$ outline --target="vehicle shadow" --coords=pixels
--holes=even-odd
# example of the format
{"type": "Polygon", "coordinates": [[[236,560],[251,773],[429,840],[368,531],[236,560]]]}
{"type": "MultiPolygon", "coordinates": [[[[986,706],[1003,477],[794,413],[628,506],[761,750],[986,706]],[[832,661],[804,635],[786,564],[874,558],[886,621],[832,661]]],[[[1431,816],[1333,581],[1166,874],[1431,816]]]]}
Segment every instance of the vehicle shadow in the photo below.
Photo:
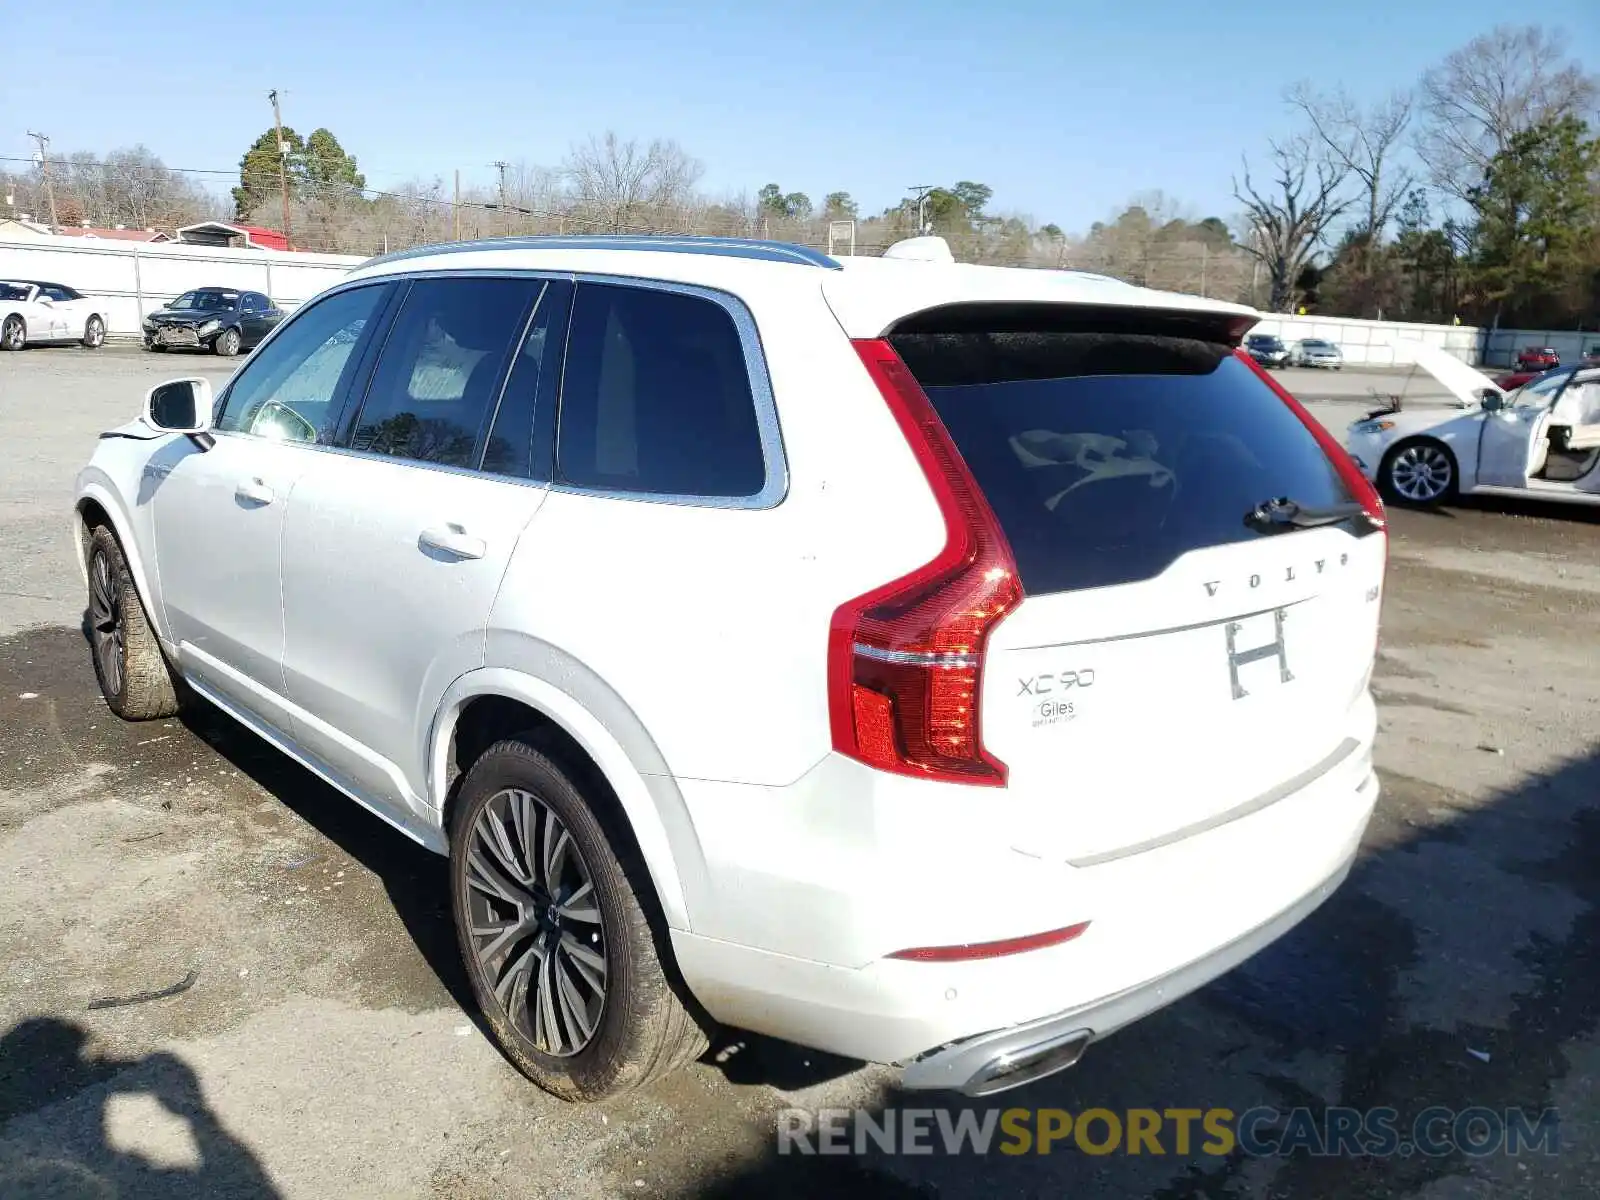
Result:
{"type": "Polygon", "coordinates": [[[87,1050],[88,1032],[76,1024],[54,1018],[29,1018],[0,1036],[0,1194],[6,1197],[122,1197],[211,1196],[266,1200],[279,1195],[255,1155],[227,1130],[206,1102],[196,1075],[184,1061],[163,1051],[132,1059],[93,1055],[87,1050]],[[132,1096],[148,1097],[183,1125],[188,1138],[168,1139],[170,1153],[158,1158],[114,1145],[113,1099],[132,1096]],[[52,1109],[50,1105],[69,1096],[73,1103],[52,1109]]]}
{"type": "MultiPolygon", "coordinates": [[[[1583,1084],[1575,1054],[1600,1023],[1600,754],[1596,752],[1425,829],[1410,818],[1419,806],[1439,804],[1438,792],[1401,777],[1390,778],[1361,859],[1340,892],[1288,936],[1197,994],[1093,1047],[1076,1068],[987,1100],[890,1090],[868,1112],[874,1122],[915,1109],[947,1110],[947,1125],[1015,1108],[1124,1113],[1131,1108],[1305,1108],[1320,1122],[1331,1108],[1394,1107],[1403,1132],[1429,1106],[1542,1112],[1562,1104],[1565,1083],[1583,1084]],[[1504,987],[1507,1011],[1489,1017],[1476,993],[1504,987]]],[[[1055,1196],[1148,1195],[1165,1200],[1275,1196],[1320,1200],[1493,1194],[1485,1179],[1514,1177],[1518,1195],[1561,1197],[1588,1192],[1595,1160],[1562,1129],[1556,1156],[1526,1151],[1517,1160],[1397,1152],[1380,1157],[1301,1150],[1255,1159],[1238,1148],[1216,1155],[1176,1153],[1169,1125],[1163,1155],[1090,1154],[1067,1139],[1049,1152],[1000,1153],[998,1136],[987,1154],[948,1153],[936,1122],[919,1153],[890,1155],[869,1143],[837,1154],[780,1152],[775,1113],[767,1153],[735,1169],[685,1185],[679,1194],[707,1197],[1055,1196]],[[1481,1190],[1453,1191],[1439,1181],[1454,1178],[1481,1190]]],[[[1596,1114],[1565,1110],[1559,1116],[1586,1126],[1596,1114]]],[[[1202,897],[1181,919],[1204,919],[1202,897]]]]}
{"type": "Polygon", "coordinates": [[[417,844],[202,699],[194,696],[177,718],[195,736],[316,831],[380,880],[395,912],[420,954],[456,1003],[487,1033],[460,957],[449,905],[449,872],[447,860],[417,844]]]}

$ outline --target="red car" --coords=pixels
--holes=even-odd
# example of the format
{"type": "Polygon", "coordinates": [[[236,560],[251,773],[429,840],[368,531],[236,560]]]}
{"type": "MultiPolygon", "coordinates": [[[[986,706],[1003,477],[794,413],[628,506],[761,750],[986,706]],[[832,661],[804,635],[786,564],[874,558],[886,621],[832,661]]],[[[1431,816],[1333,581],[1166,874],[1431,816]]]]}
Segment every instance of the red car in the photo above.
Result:
{"type": "Polygon", "coordinates": [[[1524,370],[1520,369],[1495,377],[1494,382],[1502,391],[1509,392],[1518,388],[1542,374],[1543,370],[1524,370]]]}
{"type": "Polygon", "coordinates": [[[1550,347],[1537,347],[1529,346],[1520,351],[1516,359],[1516,367],[1523,371],[1543,371],[1560,365],[1560,358],[1555,349],[1550,347]]]}

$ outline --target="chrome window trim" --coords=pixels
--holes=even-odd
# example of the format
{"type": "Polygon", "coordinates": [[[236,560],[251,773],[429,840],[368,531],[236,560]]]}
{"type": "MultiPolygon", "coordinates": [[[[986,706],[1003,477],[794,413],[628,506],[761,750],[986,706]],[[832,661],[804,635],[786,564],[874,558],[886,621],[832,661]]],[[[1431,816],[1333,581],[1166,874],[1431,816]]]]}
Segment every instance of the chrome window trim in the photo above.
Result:
{"type": "MultiPolygon", "coordinates": [[[[577,285],[590,284],[631,287],[687,295],[714,303],[730,316],[739,338],[754,407],[764,466],[764,484],[758,492],[744,496],[709,496],[693,494],[674,494],[589,487],[553,479],[550,484],[552,491],[597,498],[688,507],[736,510],[765,510],[777,507],[787,496],[789,476],[775,398],[755,320],[742,300],[728,292],[705,286],[643,277],[579,272],[574,278],[577,285]]],[[[552,447],[552,466],[559,472],[558,454],[561,395],[558,391],[556,427],[552,447]]],[[[563,352],[561,389],[564,393],[567,353],[563,352]]]]}
{"type": "MultiPolygon", "coordinates": [[[[636,287],[689,295],[715,303],[731,317],[739,337],[755,409],[765,474],[762,490],[748,496],[728,497],[640,492],[586,487],[552,480],[502,475],[473,468],[433,464],[323,443],[274,443],[311,450],[472,476],[594,498],[698,508],[759,511],[777,507],[788,496],[789,474],[775,398],[756,322],[744,302],[729,292],[705,286],[640,276],[514,268],[460,268],[439,267],[352,279],[334,285],[309,300],[271,329],[218,395],[218,412],[224,411],[235,382],[257,354],[305,311],[335,294],[365,286],[402,285],[414,280],[444,277],[511,277],[636,287]]],[[[212,429],[214,436],[257,439],[252,433],[212,429]]],[[[566,356],[564,346],[561,364],[564,376],[566,356]]],[[[557,390],[557,420],[561,393],[557,390]]]]}

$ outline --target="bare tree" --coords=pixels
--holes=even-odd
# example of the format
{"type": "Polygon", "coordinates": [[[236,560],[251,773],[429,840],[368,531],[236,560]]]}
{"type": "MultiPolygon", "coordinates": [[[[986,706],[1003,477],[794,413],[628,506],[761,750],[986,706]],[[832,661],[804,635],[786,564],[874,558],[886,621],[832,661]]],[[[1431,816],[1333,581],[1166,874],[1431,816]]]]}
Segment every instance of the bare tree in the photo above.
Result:
{"type": "Polygon", "coordinates": [[[1397,206],[1417,182],[1415,172],[1399,158],[1402,139],[1412,120],[1414,101],[1410,91],[1397,91],[1366,109],[1359,105],[1341,88],[1329,95],[1317,94],[1303,81],[1289,90],[1288,102],[1304,114],[1314,135],[1330,158],[1359,181],[1365,193],[1365,212],[1357,230],[1369,241],[1378,241],[1397,206]]]}
{"type": "Polygon", "coordinates": [[[1568,58],[1560,35],[1536,26],[1499,26],[1456,50],[1422,76],[1422,109],[1428,119],[1418,139],[1418,150],[1438,186],[1461,199],[1480,182],[1494,156],[1508,148],[1514,136],[1543,121],[1569,115],[1588,118],[1600,93],[1600,81],[1568,58]]]}
{"type": "Polygon", "coordinates": [[[693,189],[703,171],[702,165],[672,140],[654,139],[644,146],[632,139],[625,141],[609,130],[603,137],[593,137],[572,148],[563,170],[586,217],[609,231],[619,232],[644,224],[652,215],[658,219],[649,228],[659,227],[661,215],[668,210],[680,208],[693,198],[693,189]]]}
{"type": "Polygon", "coordinates": [[[1270,306],[1275,312],[1292,310],[1297,280],[1335,220],[1351,207],[1353,200],[1340,195],[1349,172],[1337,161],[1317,152],[1309,135],[1299,134],[1287,140],[1271,142],[1272,185],[1263,191],[1255,187],[1246,158],[1242,180],[1234,179],[1234,196],[1246,207],[1249,231],[1243,247],[1267,269],[1270,282],[1270,306]]]}

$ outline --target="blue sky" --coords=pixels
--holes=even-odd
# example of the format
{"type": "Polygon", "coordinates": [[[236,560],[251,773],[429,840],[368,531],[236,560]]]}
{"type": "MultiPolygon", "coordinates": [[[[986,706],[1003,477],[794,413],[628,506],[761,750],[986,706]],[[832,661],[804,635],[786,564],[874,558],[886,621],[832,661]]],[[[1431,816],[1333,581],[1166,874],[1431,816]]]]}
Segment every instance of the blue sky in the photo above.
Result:
{"type": "Polygon", "coordinates": [[[489,183],[494,159],[556,164],[573,141],[611,127],[628,137],[672,136],[707,165],[702,187],[716,195],[778,181],[786,191],[849,190],[868,212],[896,203],[909,185],[972,179],[994,188],[994,207],[1079,230],[1116,212],[1134,193],[1160,188],[1198,215],[1231,215],[1230,173],[1291,119],[1280,101],[1284,87],[1300,77],[1370,98],[1413,82],[1423,69],[1500,20],[1562,27],[1574,52],[1600,62],[1595,0],[1550,0],[1514,6],[1482,0],[1348,0],[1336,5],[1218,5],[1159,0],[1115,4],[1038,0],[924,0],[923,4],[591,3],[286,0],[268,5],[202,6],[191,16],[138,19],[99,0],[75,0],[69,19],[10,27],[0,46],[0,157],[29,154],[28,128],[51,134],[55,153],[146,143],[171,166],[234,169],[244,149],[270,122],[269,87],[284,90],[284,120],[302,132],[331,127],[377,188],[419,176],[489,183]]]}

